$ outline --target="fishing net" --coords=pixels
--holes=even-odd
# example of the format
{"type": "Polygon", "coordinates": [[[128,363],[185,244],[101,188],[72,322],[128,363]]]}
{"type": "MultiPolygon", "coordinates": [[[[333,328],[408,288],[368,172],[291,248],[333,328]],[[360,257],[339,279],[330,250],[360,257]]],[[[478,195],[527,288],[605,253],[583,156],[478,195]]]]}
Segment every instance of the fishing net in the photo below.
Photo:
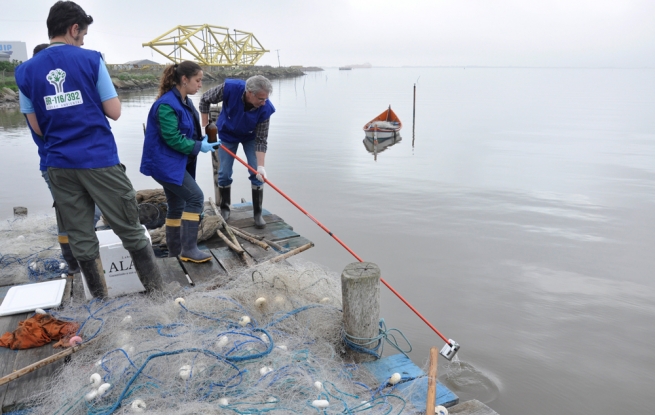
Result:
{"type": "Polygon", "coordinates": [[[341,357],[345,347],[342,341],[341,290],[338,276],[314,264],[295,262],[294,265],[261,265],[257,268],[243,271],[221,288],[214,288],[211,284],[184,289],[181,297],[130,295],[103,302],[93,301],[82,306],[68,306],[53,314],[56,318],[81,322],[80,334],[90,345],[75,354],[44,390],[34,395],[34,414],[99,414],[144,412],[162,414],[292,414],[317,413],[316,401],[325,401],[330,405],[319,413],[366,413],[383,414],[400,413],[405,406],[404,400],[391,391],[379,389],[369,373],[357,365],[346,363],[341,357]]]}
{"type": "Polygon", "coordinates": [[[34,216],[23,218],[16,218],[0,222],[0,286],[4,286],[43,281],[58,277],[68,269],[61,255],[61,250],[57,241],[57,228],[55,216],[34,216]]]}

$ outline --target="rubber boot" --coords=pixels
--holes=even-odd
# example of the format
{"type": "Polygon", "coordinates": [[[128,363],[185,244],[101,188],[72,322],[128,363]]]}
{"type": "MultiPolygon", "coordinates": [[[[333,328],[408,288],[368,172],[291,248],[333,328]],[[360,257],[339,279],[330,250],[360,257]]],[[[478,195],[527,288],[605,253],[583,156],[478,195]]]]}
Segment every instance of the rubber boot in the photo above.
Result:
{"type": "Polygon", "coordinates": [[[68,268],[68,275],[73,275],[80,272],[80,268],[78,262],[75,258],[72,252],[70,245],[68,241],[68,237],[64,235],[59,235],[58,239],[61,249],[63,258],[67,264],[68,268]]]}
{"type": "Polygon", "coordinates": [[[174,219],[166,218],[166,242],[168,250],[168,257],[176,257],[180,254],[181,250],[181,219],[174,219]]]}
{"type": "Polygon", "coordinates": [[[231,186],[227,186],[223,187],[219,186],[220,206],[220,211],[221,215],[226,222],[229,218],[230,214],[231,192],[231,186]]]}
{"type": "Polygon", "coordinates": [[[130,252],[135,270],[139,278],[147,293],[162,291],[163,287],[161,272],[155,261],[155,256],[150,242],[149,242],[144,248],[130,252]]]}
{"type": "Polygon", "coordinates": [[[100,257],[99,256],[93,260],[83,261],[79,261],[80,268],[88,289],[94,298],[104,299],[108,297],[108,292],[105,279],[103,267],[100,257]]]}
{"type": "Polygon", "coordinates": [[[263,190],[263,186],[254,186],[253,184],[252,189],[253,219],[254,217],[255,228],[262,229],[266,227],[266,222],[263,220],[262,215],[263,190]]]}
{"type": "Polygon", "coordinates": [[[212,255],[199,250],[197,246],[197,240],[199,224],[199,213],[194,213],[184,212],[182,217],[181,230],[181,250],[180,259],[184,261],[189,261],[197,263],[201,263],[206,262],[212,259],[212,255]]]}

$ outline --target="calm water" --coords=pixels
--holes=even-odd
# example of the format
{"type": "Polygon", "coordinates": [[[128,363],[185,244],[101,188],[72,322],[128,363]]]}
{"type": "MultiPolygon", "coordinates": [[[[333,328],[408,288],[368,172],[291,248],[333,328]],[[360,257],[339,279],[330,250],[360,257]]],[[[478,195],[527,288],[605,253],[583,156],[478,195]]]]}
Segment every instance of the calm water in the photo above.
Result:
{"type": "MultiPolygon", "coordinates": [[[[385,279],[410,300],[438,329],[461,344],[460,364],[440,365],[440,378],[464,400],[477,397],[502,415],[567,413],[572,414],[650,413],[655,382],[655,278],[655,74],[654,70],[377,68],[348,71],[329,70],[293,80],[275,81],[272,100],[278,111],[273,117],[266,165],[270,180],[322,222],[360,256],[379,265],[385,279]],[[362,125],[390,105],[404,122],[403,140],[374,157],[364,148],[362,125]],[[412,147],[412,87],[417,82],[416,138],[412,147]]],[[[0,217],[10,217],[13,205],[27,206],[32,213],[51,212],[49,194],[39,174],[36,151],[20,113],[0,111],[0,217]]],[[[138,172],[142,148],[142,127],[155,93],[123,94],[123,116],[113,126],[123,162],[136,189],[156,187],[156,183],[138,172]]],[[[338,272],[354,258],[293,206],[270,189],[265,194],[265,207],[283,217],[317,246],[301,256],[338,272]]],[[[441,340],[384,288],[382,314],[388,326],[401,329],[414,344],[413,361],[422,366],[432,345],[442,346],[441,340]]],[[[236,166],[233,200],[251,199],[244,167],[236,166]]],[[[199,180],[207,197],[213,196],[209,156],[199,162],[199,180]]]]}

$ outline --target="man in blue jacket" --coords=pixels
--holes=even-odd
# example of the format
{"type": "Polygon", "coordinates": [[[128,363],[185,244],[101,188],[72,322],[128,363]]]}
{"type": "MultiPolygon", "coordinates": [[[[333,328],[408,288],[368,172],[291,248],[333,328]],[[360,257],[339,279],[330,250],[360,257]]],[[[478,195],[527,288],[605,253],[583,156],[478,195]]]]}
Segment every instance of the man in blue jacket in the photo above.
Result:
{"type": "Polygon", "coordinates": [[[88,287],[94,297],[104,298],[108,296],[102,263],[99,256],[99,245],[94,229],[94,204],[98,205],[105,218],[131,255],[136,272],[148,293],[162,288],[161,274],[156,264],[152,248],[139,222],[136,194],[118,157],[116,145],[107,117],[117,121],[121,113],[121,104],[99,52],[82,49],[84,38],[93,19],[78,5],[71,1],[59,1],[51,7],[47,20],[50,46],[16,68],[15,78],[20,90],[21,110],[26,116],[32,130],[45,139],[46,164],[52,190],[57,206],[58,223],[67,230],[72,251],[79,263],[88,287]]]}
{"type": "MultiPolygon", "coordinates": [[[[228,79],[224,83],[205,92],[200,100],[199,107],[202,126],[208,125],[208,116],[210,104],[223,103],[221,112],[216,123],[221,144],[231,151],[236,154],[240,142],[241,143],[249,165],[259,173],[248,175],[251,182],[254,220],[255,228],[264,228],[267,224],[262,218],[263,186],[266,173],[264,166],[269,126],[269,119],[276,110],[268,98],[272,91],[272,84],[268,79],[260,75],[256,75],[246,80],[228,79]]],[[[229,217],[230,210],[233,158],[220,147],[218,151],[220,165],[218,175],[221,214],[226,221],[229,217]]]]}

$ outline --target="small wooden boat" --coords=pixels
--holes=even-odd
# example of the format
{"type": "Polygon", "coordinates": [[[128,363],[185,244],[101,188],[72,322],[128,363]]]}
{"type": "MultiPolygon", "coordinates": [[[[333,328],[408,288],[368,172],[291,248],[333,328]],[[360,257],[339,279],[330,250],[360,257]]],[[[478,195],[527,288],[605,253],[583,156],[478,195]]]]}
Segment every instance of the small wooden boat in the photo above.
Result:
{"type": "Polygon", "coordinates": [[[402,123],[389,105],[389,108],[363,126],[367,139],[381,141],[393,138],[399,137],[399,132],[402,127],[402,123]]]}
{"type": "Polygon", "coordinates": [[[352,68],[350,67],[339,67],[339,70],[352,70],[352,68]]]}

